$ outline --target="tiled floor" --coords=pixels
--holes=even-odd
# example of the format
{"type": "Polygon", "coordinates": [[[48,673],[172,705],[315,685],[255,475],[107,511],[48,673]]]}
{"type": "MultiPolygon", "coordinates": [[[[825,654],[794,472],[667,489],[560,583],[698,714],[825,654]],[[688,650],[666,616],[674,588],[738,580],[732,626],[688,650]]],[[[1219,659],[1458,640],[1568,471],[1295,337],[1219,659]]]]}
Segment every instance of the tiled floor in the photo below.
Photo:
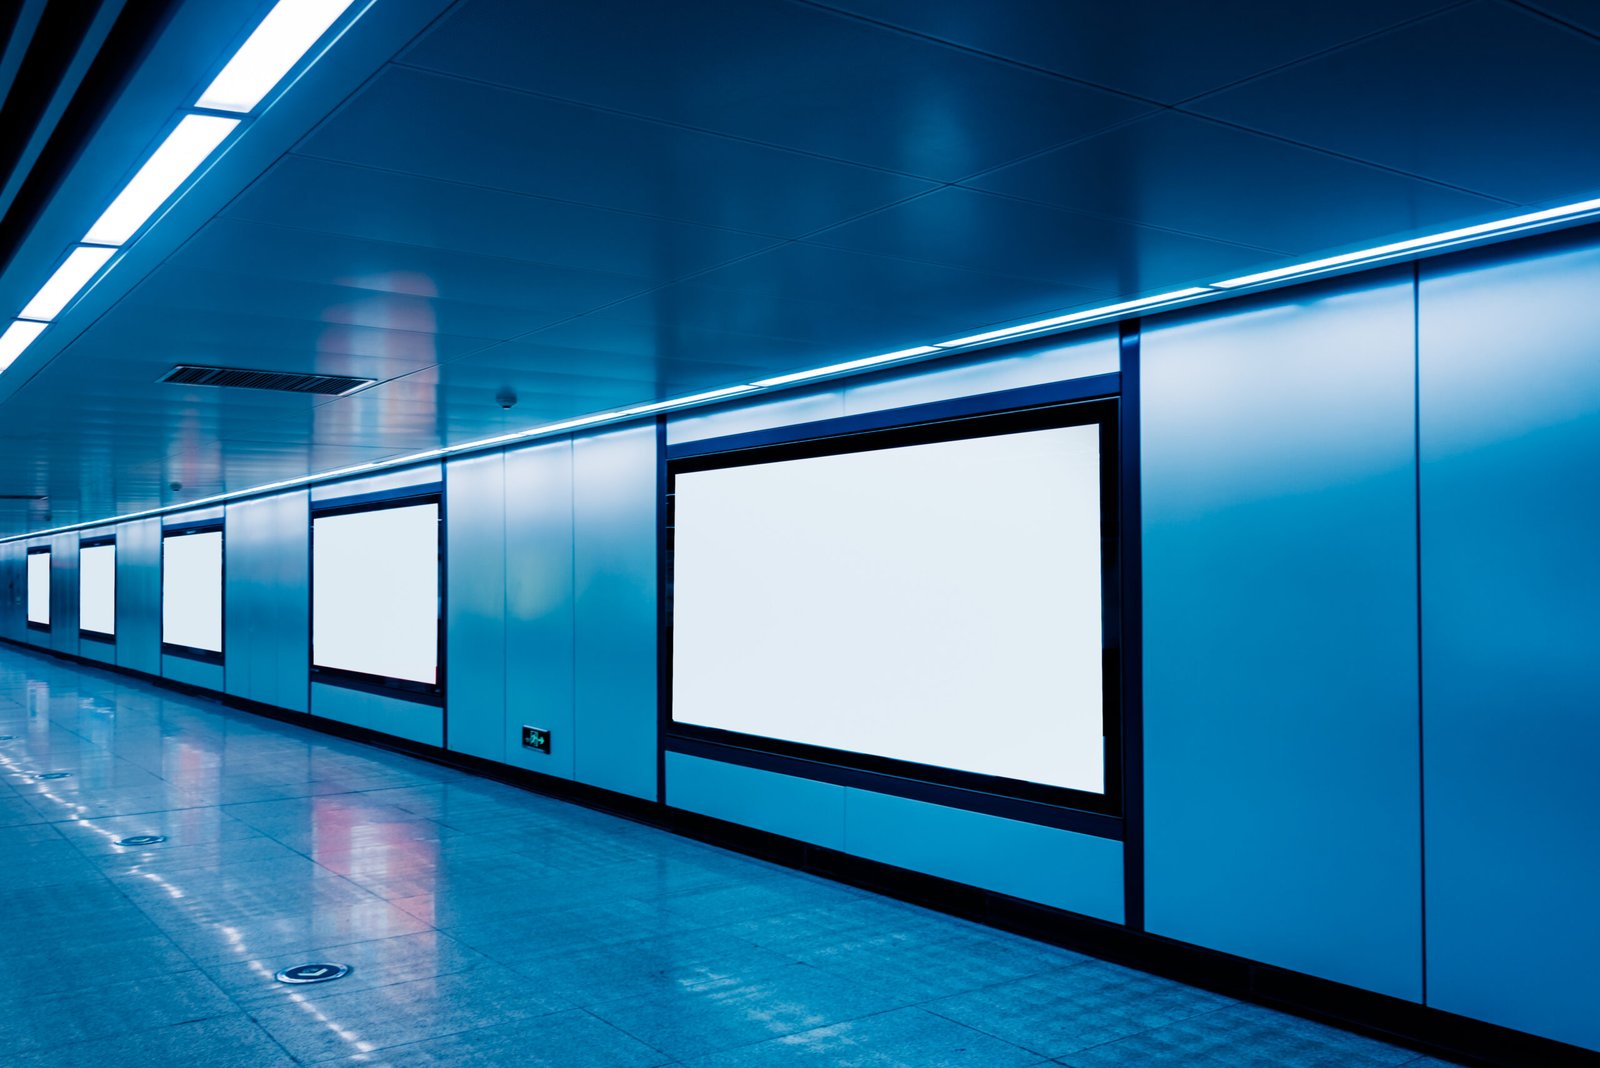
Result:
{"type": "Polygon", "coordinates": [[[0,1049],[7,1066],[283,1065],[327,1061],[380,1065],[747,1066],[772,1065],[1059,1065],[1368,1066],[1438,1064],[1405,1051],[704,846],[630,822],[2,645],[0,649],[0,993],[0,1049]],[[353,964],[348,978],[296,989],[273,982],[278,968],[315,959],[353,964]],[[169,841],[141,849],[115,843],[135,834],[165,834],[169,841]]]}

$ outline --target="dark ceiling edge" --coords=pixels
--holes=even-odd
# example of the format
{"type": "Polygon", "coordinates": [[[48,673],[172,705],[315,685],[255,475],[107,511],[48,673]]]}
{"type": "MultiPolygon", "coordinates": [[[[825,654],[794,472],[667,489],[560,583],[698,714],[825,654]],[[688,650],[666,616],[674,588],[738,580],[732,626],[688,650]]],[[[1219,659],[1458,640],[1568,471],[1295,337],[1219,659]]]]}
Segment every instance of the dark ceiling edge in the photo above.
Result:
{"type": "MultiPolygon", "coordinates": [[[[100,10],[96,3],[46,5],[26,41],[16,43],[22,52],[12,81],[0,111],[0,171],[9,179],[23,163],[28,146],[57,95],[100,10]]],[[[22,7],[18,6],[10,10],[5,35],[9,40],[17,27],[22,7]]]]}
{"type": "MultiPolygon", "coordinates": [[[[36,222],[106,116],[173,17],[181,0],[130,0],[123,7],[43,147],[0,222],[0,270],[8,268],[36,222]]],[[[83,10],[85,31],[97,10],[92,4],[49,4],[45,16],[64,10],[83,10]]],[[[26,63],[20,69],[11,95],[28,88],[22,84],[27,70],[26,63]]],[[[67,60],[76,52],[76,40],[67,60]]],[[[46,30],[42,18],[39,32],[46,30]]]]}

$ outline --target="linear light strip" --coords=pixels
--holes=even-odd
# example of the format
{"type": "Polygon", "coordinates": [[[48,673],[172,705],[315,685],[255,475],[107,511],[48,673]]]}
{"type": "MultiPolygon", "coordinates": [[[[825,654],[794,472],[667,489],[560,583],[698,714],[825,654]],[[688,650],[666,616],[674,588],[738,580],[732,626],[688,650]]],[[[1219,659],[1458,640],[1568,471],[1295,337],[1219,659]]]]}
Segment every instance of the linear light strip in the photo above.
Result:
{"type": "Polygon", "coordinates": [[[43,322],[27,320],[17,320],[12,322],[0,336],[0,371],[4,371],[41,334],[48,324],[43,322]]]}
{"type": "Polygon", "coordinates": [[[1072,325],[1080,325],[1088,322],[1193,299],[1213,292],[1209,287],[1192,287],[1158,295],[1073,313],[1048,319],[937,343],[936,347],[941,350],[963,348],[1027,334],[1059,329],[1072,325]]]}
{"type": "Polygon", "coordinates": [[[20,313],[18,318],[50,322],[68,305],[118,250],[114,248],[78,245],[20,313]]]}
{"type": "Polygon", "coordinates": [[[128,241],[237,127],[241,120],[218,116],[190,114],[184,117],[113,201],[84,237],[84,241],[91,244],[120,245],[128,241]]]}
{"type": "Polygon", "coordinates": [[[759,380],[752,384],[758,388],[774,388],[795,383],[864,369],[932,354],[941,351],[937,346],[924,345],[866,358],[844,362],[810,370],[759,380]]]}
{"type": "Polygon", "coordinates": [[[1228,290],[1319,274],[1344,267],[1370,265],[1384,260],[1422,251],[1434,252],[1486,237],[1504,237],[1557,222],[1569,222],[1600,213],[1600,198],[1434,234],[1212,283],[1213,288],[1228,290]]]}
{"type": "Polygon", "coordinates": [[[348,9],[354,0],[279,0],[195,103],[196,107],[239,113],[250,113],[348,9]]]}

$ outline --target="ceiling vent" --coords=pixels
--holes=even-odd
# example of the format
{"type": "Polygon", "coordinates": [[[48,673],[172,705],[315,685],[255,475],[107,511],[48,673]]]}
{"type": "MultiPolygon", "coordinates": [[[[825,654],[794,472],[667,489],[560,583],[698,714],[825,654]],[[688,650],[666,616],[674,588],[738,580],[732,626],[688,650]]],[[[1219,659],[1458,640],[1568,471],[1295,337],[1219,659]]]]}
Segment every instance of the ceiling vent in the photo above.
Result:
{"type": "Polygon", "coordinates": [[[331,396],[343,396],[374,384],[374,379],[327,375],[304,374],[192,365],[178,365],[159,380],[167,383],[241,388],[331,396]]]}

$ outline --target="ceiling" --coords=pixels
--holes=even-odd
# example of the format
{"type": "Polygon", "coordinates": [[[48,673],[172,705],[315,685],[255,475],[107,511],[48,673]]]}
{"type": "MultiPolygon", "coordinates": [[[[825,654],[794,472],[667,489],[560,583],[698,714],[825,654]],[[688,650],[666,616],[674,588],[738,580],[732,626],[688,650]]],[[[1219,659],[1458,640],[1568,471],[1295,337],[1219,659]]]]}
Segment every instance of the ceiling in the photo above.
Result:
{"type": "MultiPolygon", "coordinates": [[[[0,502],[0,535],[110,516],[938,340],[1595,196],[1600,157],[1592,110],[1600,84],[1600,7],[1582,0],[1349,0],[1336,4],[1171,0],[700,0],[533,5],[522,0],[379,0],[0,382],[0,494],[48,499],[0,502]],[[380,384],[345,398],[325,398],[157,383],[178,362],[364,376],[380,384]],[[521,397],[509,412],[494,400],[503,386],[521,397]]],[[[28,218],[0,280],[0,301],[18,308],[263,12],[261,0],[175,0],[114,94],[99,88],[97,120],[28,218]]],[[[127,55],[86,38],[86,55],[127,55]]],[[[5,106],[36,88],[11,83],[5,106]]]]}

